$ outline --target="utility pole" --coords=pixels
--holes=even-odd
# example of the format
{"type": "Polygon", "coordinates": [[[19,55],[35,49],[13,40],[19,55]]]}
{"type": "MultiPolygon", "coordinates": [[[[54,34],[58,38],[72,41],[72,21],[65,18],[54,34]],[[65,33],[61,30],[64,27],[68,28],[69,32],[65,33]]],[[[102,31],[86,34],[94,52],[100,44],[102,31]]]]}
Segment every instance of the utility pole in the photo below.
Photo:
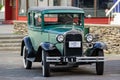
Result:
{"type": "Polygon", "coordinates": [[[94,15],[96,18],[97,14],[97,0],[94,0],[94,15]]]}

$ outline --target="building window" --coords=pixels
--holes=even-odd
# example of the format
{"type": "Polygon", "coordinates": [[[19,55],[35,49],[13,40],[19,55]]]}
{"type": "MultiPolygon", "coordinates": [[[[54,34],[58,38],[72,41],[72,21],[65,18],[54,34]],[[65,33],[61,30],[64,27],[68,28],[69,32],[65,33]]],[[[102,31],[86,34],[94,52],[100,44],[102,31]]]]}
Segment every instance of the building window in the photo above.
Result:
{"type": "Polygon", "coordinates": [[[83,4],[84,8],[93,8],[94,6],[94,0],[81,0],[83,3],[79,6],[82,6],[83,4]]]}
{"type": "Polygon", "coordinates": [[[0,0],[0,4],[3,5],[5,4],[5,0],[0,0]]]}
{"type": "Polygon", "coordinates": [[[107,13],[104,11],[111,8],[113,4],[113,0],[97,0],[96,13],[96,17],[106,17],[105,14],[107,13]]]}
{"type": "Polygon", "coordinates": [[[37,0],[28,0],[28,8],[35,6],[37,6],[37,0]]]}
{"type": "Polygon", "coordinates": [[[56,6],[60,6],[60,1],[62,0],[53,0],[53,5],[56,6]]]}
{"type": "Polygon", "coordinates": [[[86,17],[87,16],[93,17],[94,15],[94,0],[76,0],[77,2],[76,6],[77,6],[84,9],[85,13],[86,17]]]}
{"type": "Polygon", "coordinates": [[[27,5],[26,4],[27,0],[19,0],[19,15],[22,16],[26,16],[27,10],[27,6],[26,8],[27,5]]]}
{"type": "Polygon", "coordinates": [[[38,6],[38,0],[19,0],[19,15],[22,16],[26,16],[27,14],[28,8],[35,6],[38,6]]]}
{"type": "Polygon", "coordinates": [[[106,9],[110,9],[111,8],[113,4],[113,0],[73,0],[73,2],[72,6],[74,6],[78,7],[83,8],[85,12],[85,16],[92,17],[106,17],[105,14],[106,14],[105,11],[106,9]]]}

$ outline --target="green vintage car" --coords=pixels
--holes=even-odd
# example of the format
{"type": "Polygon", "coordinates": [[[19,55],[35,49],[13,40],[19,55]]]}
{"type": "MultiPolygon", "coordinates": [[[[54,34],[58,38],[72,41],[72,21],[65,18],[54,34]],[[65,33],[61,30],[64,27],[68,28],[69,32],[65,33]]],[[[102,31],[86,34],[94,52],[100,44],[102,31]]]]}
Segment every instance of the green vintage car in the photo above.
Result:
{"type": "Polygon", "coordinates": [[[24,68],[29,69],[31,69],[32,65],[32,62],[41,62],[42,68],[42,72],[44,77],[46,77],[50,76],[50,70],[51,64],[57,66],[63,65],[64,66],[77,67],[80,65],[86,64],[90,64],[95,63],[96,65],[96,71],[97,75],[103,75],[104,69],[104,54],[103,49],[107,48],[106,47],[106,45],[102,42],[96,42],[94,41],[94,37],[93,35],[89,33],[89,29],[88,28],[84,28],[84,10],[80,8],[72,7],[55,6],[53,7],[33,7],[28,10],[28,36],[25,36],[22,41],[21,50],[21,56],[23,56],[23,60],[24,68]]]}

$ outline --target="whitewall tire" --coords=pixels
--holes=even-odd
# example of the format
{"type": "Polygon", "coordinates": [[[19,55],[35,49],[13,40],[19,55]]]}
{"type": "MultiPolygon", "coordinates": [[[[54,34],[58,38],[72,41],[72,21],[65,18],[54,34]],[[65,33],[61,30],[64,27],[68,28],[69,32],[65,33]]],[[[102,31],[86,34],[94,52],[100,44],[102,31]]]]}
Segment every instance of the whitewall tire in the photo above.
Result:
{"type": "Polygon", "coordinates": [[[23,48],[23,64],[25,69],[31,69],[32,65],[32,62],[27,60],[27,56],[28,52],[25,46],[23,48]]]}

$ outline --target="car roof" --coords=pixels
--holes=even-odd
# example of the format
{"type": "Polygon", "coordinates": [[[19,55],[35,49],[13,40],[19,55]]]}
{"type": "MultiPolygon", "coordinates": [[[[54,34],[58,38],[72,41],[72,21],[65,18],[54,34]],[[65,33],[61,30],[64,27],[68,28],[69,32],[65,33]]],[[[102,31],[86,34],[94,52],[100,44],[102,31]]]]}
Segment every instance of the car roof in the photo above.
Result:
{"type": "Polygon", "coordinates": [[[79,13],[84,13],[83,9],[81,8],[68,6],[48,6],[46,7],[33,7],[29,8],[28,12],[29,10],[29,12],[32,11],[40,12],[47,13],[68,13],[66,12],[72,13],[76,13],[74,12],[79,13]]]}

